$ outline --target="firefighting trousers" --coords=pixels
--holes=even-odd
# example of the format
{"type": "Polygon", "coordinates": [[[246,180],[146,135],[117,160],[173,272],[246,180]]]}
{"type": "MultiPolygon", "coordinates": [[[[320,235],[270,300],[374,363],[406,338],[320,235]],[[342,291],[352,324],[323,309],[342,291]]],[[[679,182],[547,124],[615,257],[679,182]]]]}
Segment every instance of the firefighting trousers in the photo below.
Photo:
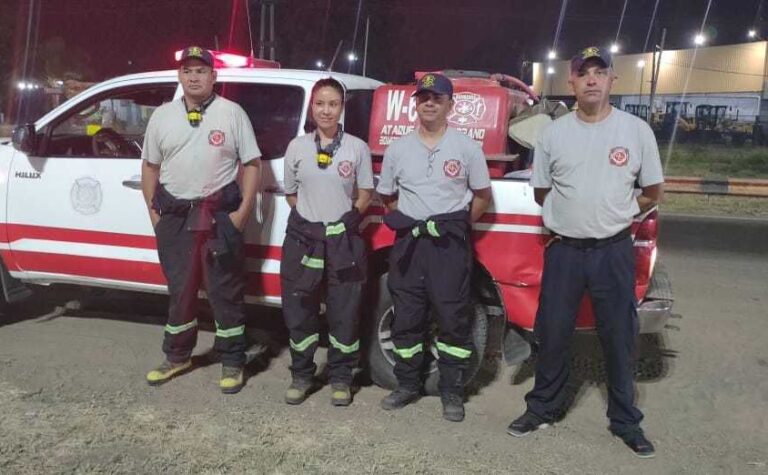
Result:
{"type": "Polygon", "coordinates": [[[596,321],[597,331],[604,355],[608,382],[608,406],[607,415],[610,420],[610,429],[617,434],[623,434],[637,429],[644,415],[634,406],[633,362],[638,328],[635,291],[635,263],[632,239],[627,237],[622,240],[597,247],[579,248],[560,242],[553,243],[545,252],[542,286],[534,333],[539,345],[534,389],[526,395],[528,410],[544,420],[554,420],[561,415],[568,398],[566,385],[569,377],[570,344],[575,328],[576,315],[585,292],[589,292],[596,321]]]}
{"type": "Polygon", "coordinates": [[[471,336],[471,321],[473,309],[470,294],[470,285],[472,258],[469,242],[454,236],[444,236],[436,238],[420,238],[411,243],[407,237],[398,237],[390,254],[388,285],[394,306],[394,316],[391,328],[391,336],[394,344],[395,362],[394,371],[401,389],[416,391],[421,390],[426,352],[429,348],[428,333],[430,312],[436,316],[438,331],[436,344],[438,356],[439,381],[438,385],[441,393],[463,394],[463,377],[469,365],[469,359],[474,349],[471,336]],[[404,268],[397,263],[408,250],[409,245],[413,247],[409,264],[404,268]]]}
{"type": "Polygon", "coordinates": [[[215,226],[210,231],[189,231],[186,224],[186,216],[173,214],[163,214],[155,229],[160,263],[168,283],[170,301],[168,321],[165,330],[163,349],[170,362],[183,362],[190,358],[197,339],[197,319],[198,291],[203,285],[214,314],[216,330],[214,348],[221,356],[222,364],[226,366],[243,366],[246,351],[244,292],[245,284],[244,247],[242,234],[233,224],[225,212],[218,212],[215,226]]]}
{"type": "MultiPolygon", "coordinates": [[[[287,235],[282,248],[281,273],[282,301],[284,319],[289,332],[289,341],[291,360],[290,370],[294,378],[307,380],[312,378],[316,370],[314,355],[320,339],[319,317],[320,303],[324,298],[326,306],[326,316],[329,329],[328,366],[330,383],[352,384],[352,370],[358,365],[360,348],[359,332],[360,306],[364,281],[359,279],[349,281],[333,270],[333,266],[326,264],[320,285],[309,293],[297,291],[297,277],[301,272],[297,270],[302,264],[305,248],[287,235]]],[[[350,239],[363,248],[362,237],[351,234],[350,239]]],[[[361,251],[358,258],[365,260],[365,255],[361,251]]],[[[334,255],[328,254],[325,261],[333,259],[334,255]]]]}

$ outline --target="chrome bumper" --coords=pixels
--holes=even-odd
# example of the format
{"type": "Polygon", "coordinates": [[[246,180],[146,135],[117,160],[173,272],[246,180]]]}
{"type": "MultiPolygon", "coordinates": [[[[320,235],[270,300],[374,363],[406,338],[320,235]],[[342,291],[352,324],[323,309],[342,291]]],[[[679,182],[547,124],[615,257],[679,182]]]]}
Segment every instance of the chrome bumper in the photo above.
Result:
{"type": "Polygon", "coordinates": [[[637,312],[639,325],[639,333],[657,333],[662,331],[671,316],[671,312],[673,300],[646,300],[638,306],[637,312]]]}

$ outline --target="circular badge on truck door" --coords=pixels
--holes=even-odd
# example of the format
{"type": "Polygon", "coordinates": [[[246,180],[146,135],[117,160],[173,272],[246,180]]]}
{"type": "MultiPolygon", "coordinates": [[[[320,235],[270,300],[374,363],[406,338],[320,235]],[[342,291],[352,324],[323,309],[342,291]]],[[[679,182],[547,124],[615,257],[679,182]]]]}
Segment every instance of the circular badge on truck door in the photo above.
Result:
{"type": "Polygon", "coordinates": [[[70,196],[72,206],[74,210],[83,215],[92,215],[99,212],[102,202],[102,192],[100,182],[91,177],[82,177],[75,180],[71,189],[70,196]]]}

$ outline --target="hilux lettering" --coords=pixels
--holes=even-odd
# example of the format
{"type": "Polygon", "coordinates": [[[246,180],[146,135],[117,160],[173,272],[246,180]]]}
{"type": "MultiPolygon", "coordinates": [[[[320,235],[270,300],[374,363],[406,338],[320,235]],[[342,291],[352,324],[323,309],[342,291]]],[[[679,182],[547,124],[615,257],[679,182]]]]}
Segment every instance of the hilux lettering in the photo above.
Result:
{"type": "Polygon", "coordinates": [[[18,170],[15,174],[16,179],[17,178],[34,179],[40,179],[41,177],[41,173],[39,172],[18,172],[18,170]]]}

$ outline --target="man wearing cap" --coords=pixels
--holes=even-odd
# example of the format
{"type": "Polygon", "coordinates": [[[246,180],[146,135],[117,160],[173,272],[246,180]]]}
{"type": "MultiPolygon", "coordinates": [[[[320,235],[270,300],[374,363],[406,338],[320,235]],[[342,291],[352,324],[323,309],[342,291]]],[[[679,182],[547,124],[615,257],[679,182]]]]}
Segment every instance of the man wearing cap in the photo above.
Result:
{"type": "Polygon", "coordinates": [[[643,416],[634,404],[633,357],[638,328],[635,291],[635,263],[630,229],[634,216],[655,206],[662,196],[663,175],[656,140],[649,126],[643,121],[610,105],[609,96],[615,76],[609,54],[596,47],[585,49],[571,60],[570,81],[579,109],[552,122],[541,134],[536,145],[531,182],[536,202],[543,207],[543,221],[553,235],[545,251],[540,301],[534,331],[539,345],[534,388],[526,395],[527,411],[509,425],[508,433],[519,438],[547,426],[561,416],[566,402],[566,385],[569,373],[569,345],[575,326],[575,317],[586,291],[590,296],[605,360],[608,380],[608,416],[612,433],[620,438],[639,457],[653,457],[654,448],[639,426],[643,416]],[[635,195],[635,182],[641,187],[641,194],[635,195]]]}
{"type": "Polygon", "coordinates": [[[420,397],[429,312],[434,309],[438,323],[439,385],[444,419],[458,422],[464,419],[463,394],[464,376],[474,349],[471,338],[471,320],[474,314],[470,298],[472,258],[470,241],[471,223],[483,214],[491,200],[491,185],[484,155],[479,145],[465,135],[448,127],[447,117],[453,106],[453,87],[449,79],[439,74],[426,74],[418,82],[415,97],[419,128],[391,144],[385,153],[377,190],[390,210],[384,221],[398,236],[389,256],[388,285],[395,309],[391,329],[396,364],[394,370],[399,387],[381,401],[385,410],[400,409],[420,397]]]}
{"type": "Polygon", "coordinates": [[[146,379],[150,385],[161,385],[191,367],[191,355],[197,340],[196,309],[202,281],[214,314],[216,330],[214,348],[221,355],[222,369],[220,388],[223,393],[236,393],[242,388],[246,346],[244,296],[245,283],[243,230],[252,211],[258,186],[260,153],[249,118],[241,107],[213,92],[216,75],[214,59],[209,51],[192,45],[184,50],[179,62],[178,76],[183,92],[181,99],[162,105],[155,110],[147,126],[142,157],[142,190],[156,235],[159,259],[168,284],[170,303],[163,345],[166,360],[157,368],[148,373],[146,379]],[[236,182],[241,164],[242,170],[240,185],[236,182]]]}

